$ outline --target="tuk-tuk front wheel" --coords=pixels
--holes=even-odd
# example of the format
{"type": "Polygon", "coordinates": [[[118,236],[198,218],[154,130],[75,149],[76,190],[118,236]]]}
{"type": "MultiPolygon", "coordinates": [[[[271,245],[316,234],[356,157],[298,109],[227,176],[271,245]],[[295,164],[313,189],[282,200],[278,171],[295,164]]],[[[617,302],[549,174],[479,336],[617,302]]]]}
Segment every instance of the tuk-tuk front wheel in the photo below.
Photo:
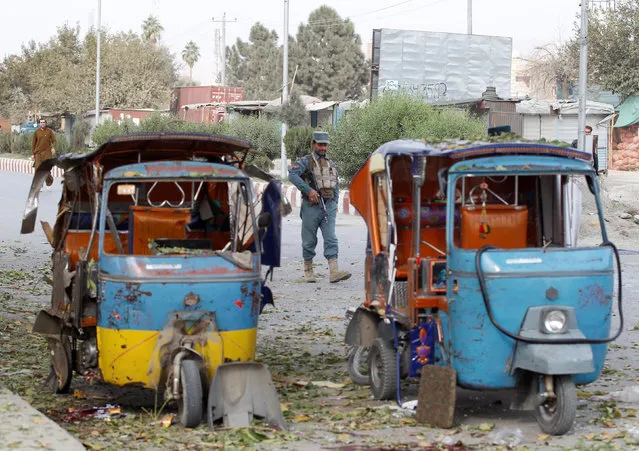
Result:
{"type": "Polygon", "coordinates": [[[398,384],[397,373],[396,351],[392,341],[381,338],[374,339],[370,352],[370,372],[371,388],[375,399],[380,400],[388,400],[393,399],[398,384]]]}
{"type": "MultiPolygon", "coordinates": [[[[577,398],[575,385],[571,375],[557,375],[553,377],[553,385],[555,397],[545,399],[535,410],[535,417],[543,432],[552,435],[562,435],[568,432],[572,426],[576,416],[577,398]]],[[[544,376],[539,376],[540,391],[544,392],[544,376]]]]}
{"type": "Polygon", "coordinates": [[[180,396],[178,400],[178,416],[181,423],[185,428],[193,428],[199,425],[202,417],[203,401],[203,391],[199,368],[196,362],[192,360],[182,360],[180,367],[180,396]]]}

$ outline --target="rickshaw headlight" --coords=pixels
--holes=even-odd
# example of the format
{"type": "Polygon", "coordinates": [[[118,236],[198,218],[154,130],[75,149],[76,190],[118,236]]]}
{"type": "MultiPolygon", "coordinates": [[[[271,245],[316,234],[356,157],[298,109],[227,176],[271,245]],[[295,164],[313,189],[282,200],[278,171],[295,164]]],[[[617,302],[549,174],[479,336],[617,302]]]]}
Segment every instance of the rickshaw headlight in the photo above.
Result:
{"type": "Polygon", "coordinates": [[[551,334],[557,334],[566,332],[568,323],[567,318],[566,312],[562,310],[550,310],[546,312],[542,322],[544,328],[544,332],[551,334]]]}

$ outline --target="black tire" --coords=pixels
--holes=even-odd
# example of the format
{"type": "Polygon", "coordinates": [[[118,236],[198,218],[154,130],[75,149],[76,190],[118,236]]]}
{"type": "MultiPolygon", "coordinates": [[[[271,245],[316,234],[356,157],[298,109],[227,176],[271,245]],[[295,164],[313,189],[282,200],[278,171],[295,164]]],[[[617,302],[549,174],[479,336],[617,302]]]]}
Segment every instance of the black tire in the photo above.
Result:
{"type": "Polygon", "coordinates": [[[369,361],[370,347],[366,346],[360,346],[351,348],[348,354],[348,373],[354,383],[360,385],[370,385],[370,370],[369,361]]]}
{"type": "Polygon", "coordinates": [[[44,385],[48,392],[56,394],[64,394],[68,393],[70,388],[73,374],[71,355],[71,345],[68,336],[62,336],[62,340],[52,339],[48,339],[48,347],[51,356],[50,371],[44,385]]]}
{"type": "Polygon", "coordinates": [[[551,400],[547,400],[535,409],[534,414],[537,421],[540,427],[544,433],[552,435],[562,435],[568,432],[571,428],[574,422],[576,416],[577,398],[575,385],[571,375],[558,375],[553,378],[554,391],[557,398],[551,400]]]}
{"type": "Polygon", "coordinates": [[[203,394],[201,378],[199,368],[196,362],[192,360],[185,360],[181,362],[180,375],[180,397],[178,401],[178,416],[181,423],[185,428],[192,428],[197,427],[200,423],[202,418],[203,402],[203,394]]]}
{"type": "Polygon", "coordinates": [[[397,377],[396,352],[392,341],[381,338],[374,339],[370,352],[370,373],[371,387],[374,398],[378,400],[390,400],[394,398],[398,382],[397,377]]]}

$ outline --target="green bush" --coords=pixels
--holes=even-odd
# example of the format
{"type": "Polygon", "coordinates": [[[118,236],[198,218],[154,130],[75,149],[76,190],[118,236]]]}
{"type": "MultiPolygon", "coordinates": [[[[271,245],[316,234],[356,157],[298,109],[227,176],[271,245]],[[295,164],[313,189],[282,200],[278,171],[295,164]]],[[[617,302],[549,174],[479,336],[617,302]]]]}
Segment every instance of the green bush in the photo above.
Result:
{"type": "Polygon", "coordinates": [[[13,138],[13,134],[5,132],[6,133],[0,133],[0,154],[6,154],[11,153],[11,150],[13,138]]]}
{"type": "Polygon", "coordinates": [[[294,162],[303,156],[311,153],[311,142],[314,129],[311,127],[293,127],[287,131],[284,140],[287,152],[287,158],[290,158],[294,162]]]}
{"type": "Polygon", "coordinates": [[[70,145],[72,153],[83,153],[87,151],[87,147],[86,143],[88,139],[90,132],[90,127],[88,123],[82,120],[77,120],[73,127],[70,145]]]}
{"type": "Polygon", "coordinates": [[[329,153],[339,168],[342,181],[347,182],[362,167],[366,160],[378,147],[387,142],[398,139],[421,139],[432,142],[443,141],[451,139],[471,139],[486,136],[486,121],[471,117],[466,110],[437,108],[404,95],[391,95],[385,94],[364,107],[354,109],[345,114],[335,128],[330,130],[331,138],[329,153]]]}
{"type": "Polygon", "coordinates": [[[275,159],[280,157],[281,146],[280,135],[280,126],[277,121],[267,119],[251,117],[241,117],[228,122],[228,135],[252,141],[254,150],[265,155],[271,160],[275,159]]]}
{"type": "Polygon", "coordinates": [[[104,121],[96,129],[93,135],[92,140],[95,146],[99,146],[103,144],[111,137],[115,135],[128,134],[140,132],[182,132],[220,134],[250,140],[255,151],[250,156],[248,161],[268,171],[272,168],[272,159],[279,157],[280,147],[280,129],[277,121],[247,117],[241,117],[227,123],[215,124],[205,124],[184,121],[175,116],[156,113],[143,120],[137,125],[130,120],[125,120],[118,123],[114,121],[104,121]]]}

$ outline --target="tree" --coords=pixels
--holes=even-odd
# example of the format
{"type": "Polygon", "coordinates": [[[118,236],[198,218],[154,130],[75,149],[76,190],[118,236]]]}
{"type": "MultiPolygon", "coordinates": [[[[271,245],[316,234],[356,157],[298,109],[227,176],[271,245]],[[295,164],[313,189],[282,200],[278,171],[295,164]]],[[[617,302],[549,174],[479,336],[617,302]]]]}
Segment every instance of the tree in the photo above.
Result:
{"type": "Polygon", "coordinates": [[[556,98],[557,94],[557,88],[561,87],[561,95],[564,100],[568,97],[568,86],[577,79],[578,73],[578,52],[573,44],[568,44],[560,45],[554,44],[550,44],[542,47],[537,47],[528,61],[528,73],[531,78],[531,87],[533,92],[542,97],[556,98]]]}
{"type": "Polygon", "coordinates": [[[146,42],[156,44],[159,42],[161,34],[164,30],[158,19],[155,16],[151,15],[142,23],[142,39],[146,42]]]}
{"type": "Polygon", "coordinates": [[[237,39],[236,43],[227,52],[227,75],[230,84],[234,84],[245,88],[245,97],[249,99],[268,100],[279,97],[281,93],[282,67],[281,69],[282,51],[277,45],[278,35],[274,30],[268,30],[263,24],[257,23],[251,27],[248,43],[237,39]]]}
{"type": "MultiPolygon", "coordinates": [[[[618,0],[616,9],[591,11],[589,15],[588,52],[588,66],[590,80],[605,89],[611,90],[624,96],[635,94],[639,92],[639,52],[637,52],[637,41],[639,37],[639,3],[635,0],[618,0]]],[[[574,46],[579,42],[577,37],[573,42],[574,46]]]]}
{"type": "MultiPolygon", "coordinates": [[[[97,35],[94,29],[82,38],[79,33],[79,29],[65,26],[59,28],[57,34],[44,44],[30,43],[23,47],[21,54],[8,56],[0,64],[0,113],[9,117],[12,122],[21,122],[26,120],[28,112],[64,112],[74,114],[84,112],[94,107],[97,35]]],[[[170,89],[176,79],[177,67],[173,57],[165,46],[159,45],[148,46],[138,35],[131,32],[111,34],[103,30],[101,34],[101,104],[106,107],[167,108],[170,96],[170,89]]]]}
{"type": "Polygon", "coordinates": [[[186,45],[182,52],[182,60],[186,63],[190,70],[190,78],[192,81],[192,69],[194,65],[199,59],[200,55],[199,48],[195,42],[191,40],[186,45]]]}
{"type": "Polygon", "coordinates": [[[285,123],[290,127],[294,127],[303,124],[308,117],[308,113],[299,95],[296,91],[293,91],[289,97],[288,101],[279,107],[275,115],[281,121],[285,123]]]}
{"type": "Polygon", "coordinates": [[[300,89],[310,95],[327,100],[337,100],[356,99],[364,95],[364,87],[368,79],[368,74],[364,55],[361,49],[362,42],[359,36],[355,32],[353,23],[349,20],[341,19],[335,10],[327,6],[322,6],[310,14],[308,24],[299,26],[297,34],[297,41],[292,53],[294,62],[299,65],[296,81],[300,85],[300,89]]]}

